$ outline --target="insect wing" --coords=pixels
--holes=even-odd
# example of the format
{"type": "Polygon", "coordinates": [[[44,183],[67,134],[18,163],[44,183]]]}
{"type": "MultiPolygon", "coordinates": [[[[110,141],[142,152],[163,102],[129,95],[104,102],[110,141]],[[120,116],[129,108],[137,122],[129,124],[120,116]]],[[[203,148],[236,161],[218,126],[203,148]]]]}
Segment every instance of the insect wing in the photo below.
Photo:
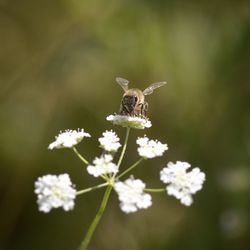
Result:
{"type": "Polygon", "coordinates": [[[125,79],[120,77],[116,77],[116,82],[122,87],[125,92],[126,90],[127,92],[128,88],[129,81],[125,79]]]}
{"type": "Polygon", "coordinates": [[[156,82],[158,83],[154,83],[152,84],[143,91],[143,94],[146,95],[152,94],[154,90],[166,84],[166,82],[156,82]]]}

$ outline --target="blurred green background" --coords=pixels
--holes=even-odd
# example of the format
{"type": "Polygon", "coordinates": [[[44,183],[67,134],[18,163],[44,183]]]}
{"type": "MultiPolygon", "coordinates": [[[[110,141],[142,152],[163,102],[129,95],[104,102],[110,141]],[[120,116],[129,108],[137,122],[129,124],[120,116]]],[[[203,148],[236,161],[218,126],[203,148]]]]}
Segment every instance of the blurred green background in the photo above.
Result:
{"type": "Polygon", "coordinates": [[[97,140],[106,129],[114,129],[124,140],[125,130],[119,127],[114,127],[105,120],[106,116],[118,111],[122,90],[114,80],[117,75],[129,79],[132,86],[143,89],[153,82],[167,80],[168,84],[146,98],[150,104],[149,116],[153,124],[152,128],[142,131],[132,131],[123,167],[138,159],[135,142],[136,138],[145,134],[168,144],[170,149],[164,157],[150,160],[135,170],[134,176],[143,179],[149,187],[160,187],[159,172],[169,161],[183,160],[199,167],[208,175],[203,190],[194,197],[194,204],[188,208],[183,206],[175,199],[164,194],[153,194],[153,207],[128,216],[120,211],[116,194],[112,195],[108,207],[92,241],[90,249],[116,250],[161,249],[209,250],[213,249],[242,250],[249,249],[250,243],[250,51],[250,4],[246,1],[149,1],[113,0],[109,1],[91,0],[36,0],[0,0],[0,164],[1,168],[0,181],[0,249],[27,250],[72,250],[77,249],[101,201],[103,190],[98,190],[79,197],[74,210],[67,213],[59,209],[48,214],[38,213],[34,191],[34,182],[38,177],[49,173],[53,174],[68,173],[79,190],[101,182],[88,174],[71,150],[60,150],[48,151],[47,146],[61,130],[83,128],[93,136],[85,140],[77,148],[90,160],[101,153],[97,140]]]}

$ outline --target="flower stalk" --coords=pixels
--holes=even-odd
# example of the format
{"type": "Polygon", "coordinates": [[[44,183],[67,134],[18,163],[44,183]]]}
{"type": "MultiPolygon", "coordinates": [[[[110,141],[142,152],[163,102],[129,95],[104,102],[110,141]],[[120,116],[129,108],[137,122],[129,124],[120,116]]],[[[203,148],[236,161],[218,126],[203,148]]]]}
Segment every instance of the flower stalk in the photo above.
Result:
{"type": "Polygon", "coordinates": [[[118,179],[125,175],[129,172],[131,171],[137,166],[145,159],[143,158],[141,158],[131,166],[128,168],[118,176],[115,178],[118,179]]]}
{"type": "Polygon", "coordinates": [[[127,126],[126,131],[125,139],[124,143],[120,157],[117,164],[118,168],[119,168],[124,157],[127,146],[129,134],[130,132],[130,128],[128,127],[127,126]]]}
{"type": "Polygon", "coordinates": [[[89,163],[78,151],[76,148],[77,147],[72,147],[73,150],[79,159],[86,165],[90,164],[89,163]]]}
{"type": "Polygon", "coordinates": [[[108,185],[108,182],[100,184],[99,185],[84,189],[76,192],[76,195],[80,195],[94,190],[99,189],[108,185]]]}
{"type": "Polygon", "coordinates": [[[164,188],[153,188],[155,189],[149,188],[145,188],[144,191],[147,192],[155,193],[159,192],[157,193],[161,192],[165,192],[167,190],[164,188]]]}
{"type": "Polygon", "coordinates": [[[108,200],[110,196],[110,194],[112,190],[112,185],[109,185],[106,190],[104,194],[103,199],[101,203],[100,207],[97,213],[88,230],[86,235],[81,244],[79,250],[86,250],[94,233],[96,228],[99,223],[106,208],[108,200]]]}
{"type": "MultiPolygon", "coordinates": [[[[109,182],[99,185],[101,187],[105,185],[109,185],[108,186],[103,197],[103,199],[99,209],[89,228],[85,237],[80,246],[79,250],[86,250],[92,237],[94,232],[102,217],[104,212],[110,195],[112,190],[115,177],[116,173],[114,173],[114,175],[110,178],[110,182],[109,182]]],[[[118,161],[117,166],[119,170],[119,168],[124,157],[127,146],[129,134],[130,133],[130,129],[129,127],[126,129],[126,133],[124,142],[121,154],[118,161]]]]}

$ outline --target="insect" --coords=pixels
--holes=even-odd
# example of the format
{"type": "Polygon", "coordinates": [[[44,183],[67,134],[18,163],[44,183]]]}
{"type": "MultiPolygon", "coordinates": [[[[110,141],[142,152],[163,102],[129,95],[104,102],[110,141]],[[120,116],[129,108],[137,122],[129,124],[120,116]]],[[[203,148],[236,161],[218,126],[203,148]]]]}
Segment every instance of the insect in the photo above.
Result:
{"type": "Polygon", "coordinates": [[[146,116],[146,113],[148,109],[148,104],[145,100],[145,96],[153,93],[154,90],[166,84],[166,82],[157,82],[152,84],[143,91],[139,89],[136,88],[128,89],[129,81],[125,79],[120,77],[116,77],[116,82],[123,88],[124,92],[124,94],[121,103],[120,110],[120,114],[122,115],[137,116],[146,116]]]}

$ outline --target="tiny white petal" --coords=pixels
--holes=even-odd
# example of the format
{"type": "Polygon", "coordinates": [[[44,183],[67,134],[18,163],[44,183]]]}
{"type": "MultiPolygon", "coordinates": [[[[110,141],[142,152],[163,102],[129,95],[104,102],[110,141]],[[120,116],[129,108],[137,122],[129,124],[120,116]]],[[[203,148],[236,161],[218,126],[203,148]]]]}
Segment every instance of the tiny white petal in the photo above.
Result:
{"type": "Polygon", "coordinates": [[[135,116],[117,115],[109,115],[106,119],[106,120],[110,121],[115,125],[119,125],[123,127],[128,127],[137,129],[141,129],[148,128],[152,126],[151,122],[147,118],[140,116],[135,116]]]}
{"type": "Polygon", "coordinates": [[[191,195],[190,194],[186,194],[188,195],[183,196],[180,201],[181,201],[181,203],[187,206],[189,206],[193,203],[193,199],[191,195]]]}
{"type": "Polygon", "coordinates": [[[37,195],[37,202],[39,207],[39,211],[47,213],[53,208],[62,207],[66,211],[72,210],[74,207],[74,200],[76,196],[76,191],[70,179],[68,174],[62,174],[57,176],[55,175],[47,175],[39,178],[35,183],[35,192],[37,195]]]}
{"type": "Polygon", "coordinates": [[[169,162],[166,168],[163,168],[160,173],[160,180],[167,184],[166,190],[168,194],[175,197],[180,200],[183,205],[190,206],[193,201],[192,194],[194,194],[198,191],[202,189],[203,184],[205,180],[205,173],[201,172],[199,168],[195,168],[188,172],[187,173],[187,169],[191,167],[190,163],[178,161],[175,163],[169,162]]]}
{"type": "Polygon", "coordinates": [[[145,189],[145,183],[138,179],[133,179],[133,177],[129,178],[123,182],[117,182],[114,184],[114,188],[118,195],[118,196],[120,203],[120,207],[123,212],[128,213],[136,212],[139,209],[145,209],[152,205],[152,196],[142,191],[145,189]]]}
{"type": "Polygon", "coordinates": [[[49,145],[48,148],[49,149],[51,150],[55,148],[59,149],[60,148],[71,148],[80,142],[81,142],[84,137],[91,137],[89,133],[84,132],[84,129],[80,129],[76,130],[65,130],[64,132],[60,132],[58,136],[56,136],[56,140],[49,145]]]}
{"type": "Polygon", "coordinates": [[[136,142],[139,146],[137,150],[139,155],[142,157],[147,158],[152,158],[160,156],[162,156],[165,151],[169,149],[168,148],[167,144],[163,144],[160,142],[156,140],[149,140],[145,135],[144,137],[138,138],[136,142]]]}
{"type": "Polygon", "coordinates": [[[118,171],[118,166],[112,162],[113,158],[113,156],[109,154],[105,154],[100,157],[96,157],[93,162],[93,165],[89,165],[87,168],[87,170],[89,174],[95,176],[93,177],[98,177],[104,174],[113,173],[117,173],[118,171]]]}
{"type": "Polygon", "coordinates": [[[116,152],[121,146],[121,144],[119,142],[120,139],[119,138],[116,134],[116,133],[111,130],[112,131],[105,131],[102,135],[104,136],[100,138],[99,137],[100,146],[105,150],[109,152],[116,152]]]}

